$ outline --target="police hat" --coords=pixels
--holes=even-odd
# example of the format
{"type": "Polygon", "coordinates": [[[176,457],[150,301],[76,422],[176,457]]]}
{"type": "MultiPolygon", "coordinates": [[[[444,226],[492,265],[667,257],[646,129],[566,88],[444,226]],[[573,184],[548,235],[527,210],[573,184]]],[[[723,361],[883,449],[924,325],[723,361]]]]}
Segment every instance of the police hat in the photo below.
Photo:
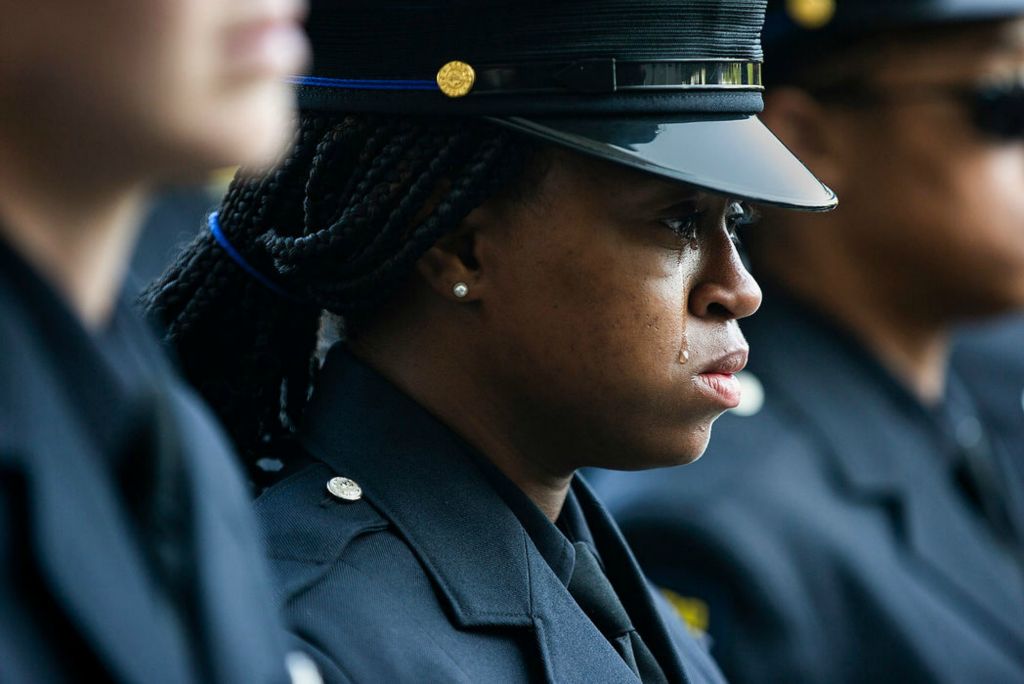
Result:
{"type": "Polygon", "coordinates": [[[770,0],[764,32],[765,49],[772,66],[768,81],[785,80],[791,71],[799,70],[800,64],[813,61],[816,55],[831,52],[862,36],[881,31],[919,26],[981,21],[1024,16],[1024,0],[770,0]]]}
{"type": "Polygon", "coordinates": [[[835,194],[821,183],[757,120],[762,104],[760,35],[766,2],[760,0],[313,0],[307,26],[315,50],[312,74],[296,78],[301,108],[345,112],[389,112],[421,115],[480,116],[544,140],[725,195],[793,208],[824,210],[836,206],[835,194]]]}

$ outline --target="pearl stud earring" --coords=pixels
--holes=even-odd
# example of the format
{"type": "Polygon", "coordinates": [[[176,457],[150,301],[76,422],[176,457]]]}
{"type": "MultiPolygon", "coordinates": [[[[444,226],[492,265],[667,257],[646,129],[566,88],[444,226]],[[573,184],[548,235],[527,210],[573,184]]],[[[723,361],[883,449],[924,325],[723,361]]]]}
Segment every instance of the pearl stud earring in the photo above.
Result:
{"type": "Polygon", "coordinates": [[[464,298],[468,295],[469,289],[468,285],[463,282],[459,282],[454,285],[452,289],[454,296],[460,299],[464,298]]]}

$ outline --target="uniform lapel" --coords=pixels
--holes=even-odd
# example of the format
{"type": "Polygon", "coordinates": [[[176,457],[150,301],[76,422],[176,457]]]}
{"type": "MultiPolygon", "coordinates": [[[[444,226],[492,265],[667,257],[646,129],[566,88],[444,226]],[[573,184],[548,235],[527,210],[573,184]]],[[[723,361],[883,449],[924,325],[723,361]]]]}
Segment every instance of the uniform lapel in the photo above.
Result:
{"type": "Polygon", "coordinates": [[[539,648],[543,658],[545,675],[552,684],[565,682],[624,683],[640,681],[622,658],[582,611],[535,548],[528,555],[529,560],[531,601],[535,609],[532,618],[539,648]]]}
{"type": "Polygon", "coordinates": [[[832,455],[837,476],[857,499],[868,505],[883,506],[890,510],[895,532],[911,552],[911,561],[920,577],[963,606],[983,624],[1019,649],[1024,641],[1024,626],[1006,620],[1006,604],[1020,600],[1013,590],[1020,581],[1007,582],[1009,568],[993,567],[986,531],[945,504],[956,497],[952,478],[937,464],[944,458],[924,419],[885,387],[896,382],[854,343],[808,312],[797,313],[776,302],[751,328],[751,339],[758,350],[757,367],[768,370],[767,377],[789,379],[800,385],[766,384],[766,394],[795,419],[803,430],[811,431],[822,448],[832,455]],[[772,334],[772,344],[756,345],[757,333],[772,334]],[[921,445],[936,444],[935,454],[921,445]],[[793,349],[806,350],[806,354],[792,354],[793,349]],[[808,368],[808,358],[814,358],[813,370],[808,368]]]}
{"type": "Polygon", "coordinates": [[[204,643],[204,652],[217,655],[203,662],[205,672],[217,682],[241,681],[266,682],[279,680],[284,670],[282,634],[274,629],[279,623],[266,615],[268,607],[274,606],[268,575],[255,563],[265,558],[265,550],[257,544],[255,531],[249,519],[251,495],[245,488],[229,454],[220,447],[226,442],[206,415],[193,403],[171,393],[167,406],[167,428],[172,430],[164,447],[176,449],[185,462],[187,496],[180,503],[191,508],[194,571],[198,632],[204,643]],[[188,425],[188,430],[175,428],[188,425]]]}
{"type": "Polygon", "coordinates": [[[42,417],[28,409],[10,419],[15,434],[6,445],[14,469],[25,475],[34,555],[57,603],[119,681],[190,681],[188,650],[166,609],[158,601],[159,594],[136,543],[137,531],[133,529],[122,505],[122,494],[114,486],[112,454],[127,411],[102,356],[91,338],[55,294],[19,262],[4,264],[30,293],[0,308],[22,319],[25,325],[11,326],[23,335],[5,341],[11,350],[21,350],[19,372],[24,373],[25,406],[48,408],[42,417]],[[33,301],[35,305],[23,308],[23,301],[33,301]]]}
{"type": "Polygon", "coordinates": [[[414,402],[343,351],[336,349],[328,356],[303,429],[303,441],[310,452],[340,474],[358,481],[369,501],[399,530],[432,578],[456,623],[462,628],[533,628],[549,681],[628,682],[637,680],[618,654],[583,613],[537,549],[518,519],[476,466],[468,446],[414,402]]]}
{"type": "Polygon", "coordinates": [[[400,531],[433,577],[459,625],[466,627],[530,625],[527,560],[523,551],[524,530],[496,493],[492,492],[466,455],[466,447],[445,427],[381,377],[340,350],[334,350],[323,367],[317,391],[306,413],[302,441],[311,454],[341,474],[360,483],[365,497],[400,531]]]}
{"type": "Polygon", "coordinates": [[[104,471],[103,456],[92,451],[87,441],[75,442],[72,434],[66,446],[78,452],[71,458],[66,450],[32,448],[32,463],[24,465],[28,471],[36,552],[44,574],[57,599],[119,680],[149,681],[158,676],[164,682],[185,682],[193,679],[187,671],[188,651],[165,608],[157,602],[158,590],[151,583],[145,562],[134,543],[136,531],[129,526],[109,480],[98,476],[104,471]]]}
{"type": "Polygon", "coordinates": [[[606,573],[625,607],[633,624],[671,682],[690,682],[679,651],[657,606],[649,583],[615,523],[591,490],[581,478],[577,477],[573,486],[591,534],[605,564],[606,573]]]}

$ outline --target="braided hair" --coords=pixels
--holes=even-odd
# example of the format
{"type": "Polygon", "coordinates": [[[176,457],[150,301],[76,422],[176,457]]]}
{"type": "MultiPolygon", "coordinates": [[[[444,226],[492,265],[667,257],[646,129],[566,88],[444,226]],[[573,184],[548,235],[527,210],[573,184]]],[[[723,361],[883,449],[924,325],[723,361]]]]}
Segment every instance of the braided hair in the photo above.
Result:
{"type": "Polygon", "coordinates": [[[233,180],[218,215],[223,235],[250,265],[288,293],[284,297],[243,271],[207,230],[198,235],[142,297],[149,314],[163,327],[187,377],[218,414],[250,468],[257,458],[283,453],[274,443],[287,441],[311,391],[317,368],[316,346],[322,311],[339,315],[346,324],[377,312],[410,276],[418,259],[440,238],[456,229],[467,214],[490,198],[506,191],[518,192],[531,145],[516,134],[482,120],[438,119],[371,114],[345,115],[305,112],[301,117],[293,147],[272,171],[254,177],[243,172],[233,180]]]}

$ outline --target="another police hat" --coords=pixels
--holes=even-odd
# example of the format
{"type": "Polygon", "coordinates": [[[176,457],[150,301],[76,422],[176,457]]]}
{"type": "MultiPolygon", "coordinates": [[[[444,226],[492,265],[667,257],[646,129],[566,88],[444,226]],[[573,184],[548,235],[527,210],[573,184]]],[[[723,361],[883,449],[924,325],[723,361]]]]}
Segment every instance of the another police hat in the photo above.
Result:
{"type": "Polygon", "coordinates": [[[818,181],[757,119],[762,103],[760,35],[766,2],[758,0],[312,0],[308,28],[314,49],[314,72],[297,80],[302,108],[346,112],[373,111],[428,115],[484,116],[525,133],[593,155],[722,194],[770,204],[814,210],[830,209],[837,203],[833,192],[818,181]]]}
{"type": "Polygon", "coordinates": [[[763,39],[772,68],[767,76],[769,82],[781,80],[804,64],[813,61],[817,55],[832,52],[863,36],[882,31],[920,26],[991,20],[1024,15],[1024,0],[770,0],[763,39]]]}

